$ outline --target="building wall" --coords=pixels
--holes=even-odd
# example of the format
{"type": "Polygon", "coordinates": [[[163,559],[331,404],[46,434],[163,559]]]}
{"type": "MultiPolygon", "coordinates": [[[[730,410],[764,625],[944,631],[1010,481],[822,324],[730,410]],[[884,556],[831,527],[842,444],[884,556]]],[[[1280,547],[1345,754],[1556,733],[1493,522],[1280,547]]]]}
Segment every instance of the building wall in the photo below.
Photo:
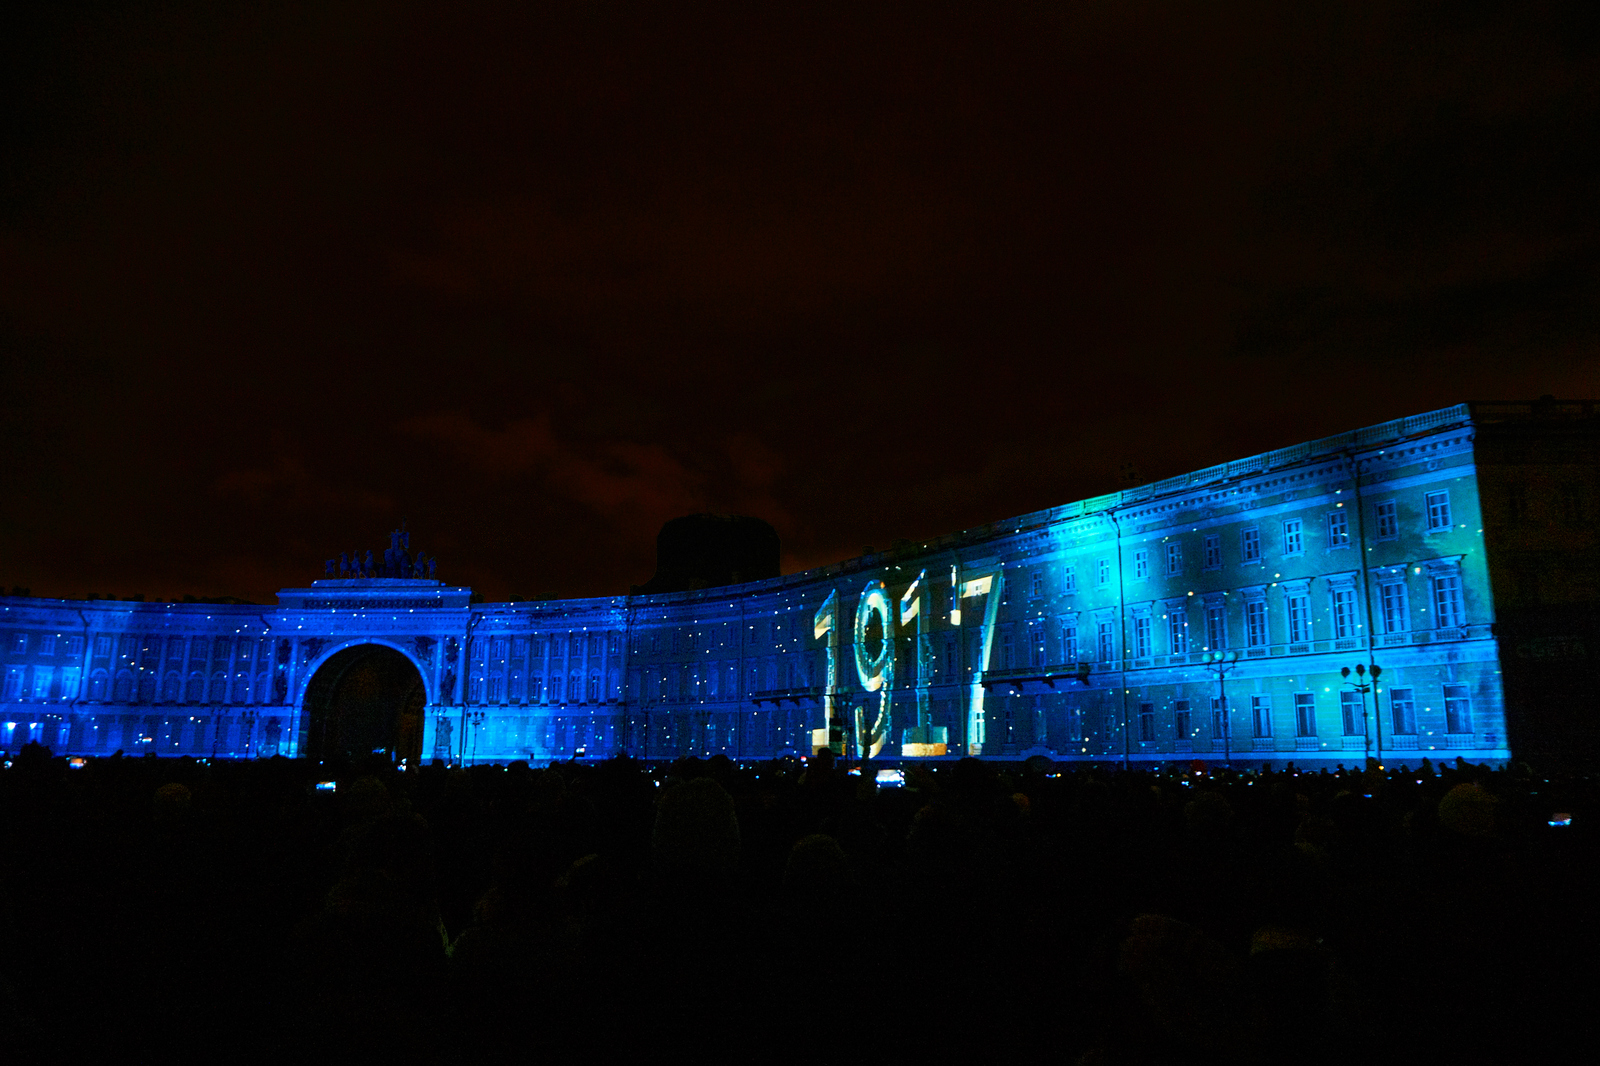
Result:
{"type": "Polygon", "coordinates": [[[5,599],[2,603],[5,746],[37,737],[58,750],[294,754],[304,739],[303,692],[320,662],[354,640],[381,640],[405,652],[428,682],[426,756],[496,761],[629,753],[653,759],[717,753],[745,759],[811,751],[816,743],[898,757],[1049,755],[1063,760],[1357,763],[1364,755],[1508,757],[1508,736],[1473,418],[1465,405],[1237,461],[1158,483],[949,535],[909,549],[752,584],[661,595],[468,606],[469,591],[422,581],[323,581],[282,592],[276,609],[5,599]],[[1339,670],[1381,666],[1374,692],[1357,693],[1339,670]]]}

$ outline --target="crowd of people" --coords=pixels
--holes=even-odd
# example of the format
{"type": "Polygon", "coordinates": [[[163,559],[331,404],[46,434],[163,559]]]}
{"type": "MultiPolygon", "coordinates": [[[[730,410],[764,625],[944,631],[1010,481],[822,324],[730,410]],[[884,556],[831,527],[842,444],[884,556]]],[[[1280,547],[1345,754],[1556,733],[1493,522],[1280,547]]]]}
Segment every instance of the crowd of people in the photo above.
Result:
{"type": "Polygon", "coordinates": [[[740,767],[722,757],[649,767],[635,761],[470,767],[326,766],[278,758],[247,763],[124,757],[69,761],[30,745],[0,775],[0,1046],[27,1062],[118,1054],[473,1062],[523,1056],[627,1054],[897,1056],[978,1050],[997,1061],[1142,1062],[1522,1061],[1584,1029],[1597,941],[1592,813],[1598,784],[1584,774],[1453,764],[1311,772],[1179,767],[1149,770],[964,760],[906,768],[900,788],[827,756],[740,767]]]}

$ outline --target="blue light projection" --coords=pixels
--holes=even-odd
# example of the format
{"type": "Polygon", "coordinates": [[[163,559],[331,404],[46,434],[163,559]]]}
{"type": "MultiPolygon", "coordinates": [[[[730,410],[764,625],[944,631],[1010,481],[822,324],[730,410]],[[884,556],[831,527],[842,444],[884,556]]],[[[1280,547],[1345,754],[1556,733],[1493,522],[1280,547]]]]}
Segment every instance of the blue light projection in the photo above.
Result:
{"type": "Polygon", "coordinates": [[[325,673],[346,649],[378,644],[421,679],[420,758],[492,762],[629,755],[652,759],[721,754],[750,760],[826,748],[855,757],[904,760],[960,757],[1285,763],[1309,766],[1446,754],[1494,760],[1508,755],[1470,412],[1464,406],[1362,430],[939,538],[915,548],[750,584],[653,595],[473,605],[470,590],[420,576],[340,576],[281,591],[276,607],[0,599],[0,745],[13,750],[32,737],[74,755],[123,751],[244,757],[305,752],[323,715],[340,713],[325,673]],[[1344,692],[1341,670],[1360,662],[1374,679],[1371,712],[1344,692]]]}

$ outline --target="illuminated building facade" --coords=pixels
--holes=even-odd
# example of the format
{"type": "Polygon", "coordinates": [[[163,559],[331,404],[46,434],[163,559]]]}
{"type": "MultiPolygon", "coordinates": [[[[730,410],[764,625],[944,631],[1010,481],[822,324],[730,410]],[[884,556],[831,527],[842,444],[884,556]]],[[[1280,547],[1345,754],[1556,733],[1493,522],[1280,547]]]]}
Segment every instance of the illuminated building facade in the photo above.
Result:
{"type": "Polygon", "coordinates": [[[1593,404],[1465,404],[1338,435],[804,573],[699,591],[527,603],[471,604],[470,590],[422,577],[339,577],[280,592],[277,607],[0,599],[0,743],[12,751],[34,738],[60,752],[248,756],[390,751],[396,758],[495,761],[600,757],[620,751],[651,759],[717,754],[749,759],[810,752],[816,744],[887,758],[1048,756],[1056,760],[1324,765],[1440,756],[1500,761],[1522,746],[1594,745],[1593,727],[1573,694],[1594,692],[1596,427],[1593,404]],[[341,679],[383,659],[409,679],[378,709],[353,710],[341,679]]]}

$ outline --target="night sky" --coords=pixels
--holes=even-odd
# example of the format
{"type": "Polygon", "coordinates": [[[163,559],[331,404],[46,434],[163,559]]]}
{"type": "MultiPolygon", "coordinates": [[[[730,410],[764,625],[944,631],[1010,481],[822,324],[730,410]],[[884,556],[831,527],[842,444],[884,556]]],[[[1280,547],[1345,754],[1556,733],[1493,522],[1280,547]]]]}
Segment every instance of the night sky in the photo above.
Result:
{"type": "Polygon", "coordinates": [[[706,5],[591,2],[491,5],[316,3],[59,5],[0,17],[0,581],[46,595],[236,596],[258,601],[315,578],[340,550],[380,548],[402,518],[445,577],[496,598],[620,594],[651,577],[660,522],[700,510],[760,515],[780,531],[785,573],[960,529],[1468,398],[1600,397],[1600,47],[1588,3],[1131,3],[706,5]]]}

